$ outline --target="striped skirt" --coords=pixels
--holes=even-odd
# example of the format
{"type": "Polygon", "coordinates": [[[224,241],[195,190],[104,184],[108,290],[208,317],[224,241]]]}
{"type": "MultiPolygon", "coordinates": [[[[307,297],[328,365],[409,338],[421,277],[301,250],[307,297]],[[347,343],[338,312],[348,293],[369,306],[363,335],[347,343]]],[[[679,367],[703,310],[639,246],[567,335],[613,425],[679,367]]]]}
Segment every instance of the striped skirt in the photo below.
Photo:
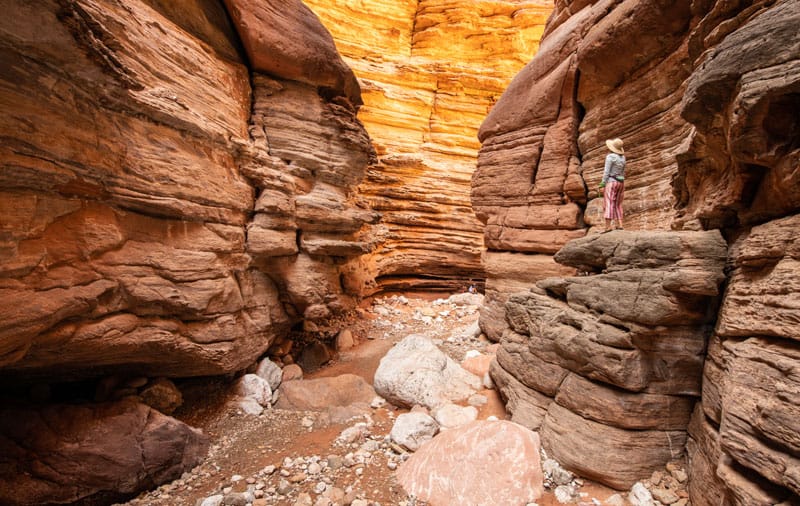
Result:
{"type": "Polygon", "coordinates": [[[604,219],[618,220],[623,219],[623,210],[622,206],[623,202],[624,183],[611,178],[608,181],[604,191],[604,219]]]}

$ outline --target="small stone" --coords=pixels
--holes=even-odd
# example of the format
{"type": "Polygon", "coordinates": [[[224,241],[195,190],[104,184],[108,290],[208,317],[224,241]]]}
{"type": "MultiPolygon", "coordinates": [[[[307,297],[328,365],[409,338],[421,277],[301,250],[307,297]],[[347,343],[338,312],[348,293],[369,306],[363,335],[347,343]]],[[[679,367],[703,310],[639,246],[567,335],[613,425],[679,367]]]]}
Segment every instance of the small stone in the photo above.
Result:
{"type": "Polygon", "coordinates": [[[343,460],[341,456],[335,455],[329,455],[327,458],[327,466],[332,470],[340,469],[343,465],[343,460]]]}
{"type": "Polygon", "coordinates": [[[358,476],[361,476],[363,473],[363,468],[360,467],[355,470],[355,474],[358,476]]]}
{"type": "Polygon", "coordinates": [[[348,329],[343,329],[337,334],[336,341],[336,349],[340,351],[351,349],[355,345],[355,341],[351,331],[348,329]]]}
{"type": "Polygon", "coordinates": [[[314,423],[313,419],[309,417],[304,417],[301,421],[301,425],[305,428],[309,428],[313,427],[314,423]]]}
{"type": "Polygon", "coordinates": [[[236,483],[244,479],[244,477],[240,475],[236,474],[238,475],[233,475],[231,478],[231,482],[236,483]]]}
{"type": "Polygon", "coordinates": [[[227,506],[245,506],[251,501],[248,501],[248,497],[241,493],[227,493],[223,499],[222,505],[227,506]]]}
{"type": "Polygon", "coordinates": [[[369,502],[363,499],[356,499],[351,502],[351,506],[369,506],[369,502]]]}
{"type": "Polygon", "coordinates": [[[307,493],[300,493],[294,503],[294,506],[313,506],[313,502],[311,496],[307,493]]]}
{"type": "Polygon", "coordinates": [[[258,402],[261,406],[270,406],[272,397],[272,390],[267,380],[255,374],[244,374],[237,382],[235,388],[236,393],[241,396],[252,398],[258,402]]]}
{"type": "Polygon", "coordinates": [[[295,380],[299,380],[303,378],[303,371],[301,367],[296,364],[289,364],[282,369],[282,380],[283,382],[295,380]]]}
{"type": "Polygon", "coordinates": [[[361,440],[365,437],[367,433],[367,429],[366,424],[362,423],[352,426],[342,431],[336,441],[345,444],[349,444],[361,440]]]}
{"type": "Polygon", "coordinates": [[[676,502],[680,499],[674,492],[668,489],[660,487],[657,487],[650,490],[653,498],[666,505],[670,505],[676,502]]]}
{"type": "Polygon", "coordinates": [[[261,470],[261,473],[265,475],[270,475],[274,473],[276,469],[276,466],[272,465],[268,465],[261,470]]]}
{"type": "Polygon", "coordinates": [[[317,494],[322,494],[327,488],[327,484],[324,482],[318,482],[315,486],[313,491],[317,494]]]}
{"type": "Polygon", "coordinates": [[[277,390],[282,381],[283,372],[279,366],[269,359],[265,357],[259,364],[256,370],[255,374],[267,381],[273,391],[277,390]]]}
{"type": "Polygon", "coordinates": [[[139,393],[142,402],[163,413],[170,414],[174,412],[183,402],[182,394],[172,381],[166,378],[157,378],[151,382],[142,390],[139,393]]]}
{"type": "Polygon", "coordinates": [[[290,493],[293,489],[293,488],[289,482],[285,479],[281,479],[278,485],[276,490],[278,494],[282,495],[286,495],[290,493]]]}
{"type": "Polygon", "coordinates": [[[468,398],[468,405],[478,407],[486,405],[488,403],[488,399],[486,396],[479,394],[474,394],[468,398]]]}
{"type": "Polygon", "coordinates": [[[447,403],[437,408],[433,413],[433,417],[442,428],[456,428],[467,424],[477,419],[478,414],[477,409],[473,406],[462,407],[451,403],[447,403]]]}
{"type": "Polygon", "coordinates": [[[337,487],[328,487],[328,489],[324,492],[322,494],[336,504],[342,504],[344,501],[344,490],[337,487]]]}
{"type": "Polygon", "coordinates": [[[369,453],[374,452],[380,449],[380,442],[372,440],[368,440],[361,445],[360,450],[369,453]]]}
{"type": "Polygon", "coordinates": [[[650,482],[653,486],[657,486],[660,485],[664,477],[664,473],[659,470],[655,470],[652,474],[650,478],[650,482]]]}
{"type": "Polygon", "coordinates": [[[309,465],[307,470],[309,474],[315,475],[320,473],[322,469],[321,470],[321,466],[317,463],[313,463],[313,462],[309,465]]]}
{"type": "Polygon", "coordinates": [[[608,506],[625,506],[625,501],[623,497],[619,494],[613,494],[606,499],[604,503],[608,506]]]}
{"type": "Polygon", "coordinates": [[[628,496],[628,500],[632,506],[653,506],[653,498],[651,492],[640,482],[633,485],[628,496]]]}
{"type": "Polygon", "coordinates": [[[387,467],[391,470],[396,470],[398,466],[396,462],[392,461],[388,461],[387,463],[387,467]]]}
{"type": "Polygon", "coordinates": [[[288,478],[289,483],[299,483],[306,480],[307,476],[305,472],[301,472],[293,475],[288,478]]]}
{"type": "Polygon", "coordinates": [[[248,415],[257,416],[261,415],[265,408],[257,401],[254,398],[248,397],[238,398],[231,401],[231,407],[248,415]]]}
{"type": "Polygon", "coordinates": [[[200,502],[198,506],[221,506],[224,496],[220,494],[216,494],[218,495],[213,495],[208,497],[204,499],[200,502]]]}
{"type": "Polygon", "coordinates": [[[559,485],[569,485],[572,481],[574,477],[571,472],[568,471],[561,467],[559,463],[553,459],[546,459],[542,465],[542,469],[545,474],[550,477],[554,484],[559,485]]]}
{"type": "Polygon", "coordinates": [[[383,407],[387,404],[387,401],[383,398],[379,396],[377,396],[371,401],[370,406],[371,408],[376,409],[383,407]]]}
{"type": "Polygon", "coordinates": [[[682,469],[678,468],[680,469],[671,470],[670,473],[672,477],[680,483],[684,483],[687,481],[688,477],[687,473],[682,469]]]}
{"type": "Polygon", "coordinates": [[[575,494],[575,490],[571,487],[566,485],[559,485],[554,492],[555,497],[558,502],[564,504],[572,502],[575,494]]]}

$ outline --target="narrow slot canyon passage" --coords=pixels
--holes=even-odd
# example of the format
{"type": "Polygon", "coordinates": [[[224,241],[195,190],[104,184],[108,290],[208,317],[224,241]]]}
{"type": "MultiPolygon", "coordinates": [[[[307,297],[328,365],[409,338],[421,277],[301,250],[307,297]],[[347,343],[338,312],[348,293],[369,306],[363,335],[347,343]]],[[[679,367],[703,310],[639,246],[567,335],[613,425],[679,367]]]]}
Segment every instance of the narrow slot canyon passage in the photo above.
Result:
{"type": "Polygon", "coordinates": [[[800,505],[799,417],[800,385],[800,121],[800,1],[516,0],[0,0],[0,319],[0,505],[163,506],[553,506],[800,505]],[[610,188],[622,188],[624,229],[609,231],[610,188]]]}

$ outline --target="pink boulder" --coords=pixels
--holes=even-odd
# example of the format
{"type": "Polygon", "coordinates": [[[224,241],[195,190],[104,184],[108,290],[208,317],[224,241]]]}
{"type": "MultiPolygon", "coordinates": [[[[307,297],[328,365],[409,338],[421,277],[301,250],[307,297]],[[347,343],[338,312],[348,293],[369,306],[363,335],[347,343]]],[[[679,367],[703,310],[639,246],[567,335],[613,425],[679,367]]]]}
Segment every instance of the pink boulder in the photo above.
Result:
{"type": "Polygon", "coordinates": [[[432,506],[447,506],[456,504],[473,506],[522,505],[535,501],[543,494],[543,477],[539,455],[540,443],[538,434],[510,421],[477,421],[468,425],[441,433],[414,453],[397,471],[397,479],[407,493],[427,502],[432,506]]]}

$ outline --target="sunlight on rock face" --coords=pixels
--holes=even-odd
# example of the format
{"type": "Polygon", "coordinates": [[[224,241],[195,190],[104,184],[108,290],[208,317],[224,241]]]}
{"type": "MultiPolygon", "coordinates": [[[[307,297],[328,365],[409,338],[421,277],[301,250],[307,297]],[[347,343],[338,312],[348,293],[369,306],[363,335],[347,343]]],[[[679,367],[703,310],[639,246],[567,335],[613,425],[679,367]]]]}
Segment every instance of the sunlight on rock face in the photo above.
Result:
{"type": "Polygon", "coordinates": [[[553,6],[548,1],[390,1],[384,0],[352,1],[310,0],[306,2],[330,30],[343,57],[360,81],[364,103],[359,114],[378,152],[380,163],[371,169],[360,189],[373,208],[383,213],[388,239],[369,264],[382,287],[408,287],[412,279],[424,274],[430,286],[456,286],[463,278],[483,278],[480,256],[483,227],[472,212],[469,201],[469,188],[480,144],[477,138],[478,127],[513,77],[536,53],[546,20],[553,6]]]}

